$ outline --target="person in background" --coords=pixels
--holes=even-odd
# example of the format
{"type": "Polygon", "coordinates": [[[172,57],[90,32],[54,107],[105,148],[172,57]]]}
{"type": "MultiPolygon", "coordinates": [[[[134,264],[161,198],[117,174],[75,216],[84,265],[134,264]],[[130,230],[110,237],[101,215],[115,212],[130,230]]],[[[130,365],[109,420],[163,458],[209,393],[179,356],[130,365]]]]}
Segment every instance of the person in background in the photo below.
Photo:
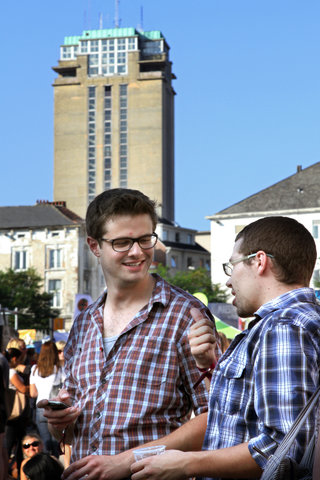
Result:
{"type": "Polygon", "coordinates": [[[21,464],[20,471],[20,480],[28,480],[23,470],[24,465],[35,455],[43,451],[43,443],[41,437],[36,433],[30,433],[25,436],[22,440],[22,450],[23,448],[24,459],[21,464]]]}
{"type": "MultiPolygon", "coordinates": [[[[59,360],[59,365],[62,370],[62,381],[64,381],[66,376],[64,366],[65,362],[64,355],[64,349],[66,345],[66,341],[60,340],[55,343],[57,344],[56,345],[58,350],[59,360]]],[[[71,445],[65,443],[64,448],[64,452],[63,459],[64,467],[66,468],[70,465],[71,453],[71,445]]]]}
{"type": "Polygon", "coordinates": [[[57,398],[73,406],[64,410],[52,411],[44,400],[40,405],[46,408],[46,415],[60,440],[63,436],[72,442],[71,466],[63,473],[63,478],[79,479],[85,476],[89,480],[105,478],[122,479],[130,476],[130,466],[133,460],[132,449],[149,442],[180,448],[200,448],[202,443],[195,433],[206,424],[207,392],[203,381],[195,391],[193,386],[200,376],[190,350],[187,333],[193,322],[190,309],[197,306],[215,327],[213,317],[203,303],[183,290],[170,285],[158,275],[149,273],[157,240],[156,228],[157,220],[155,203],[139,191],[128,189],[110,189],[97,196],[88,207],[86,221],[89,248],[101,264],[107,288],[98,299],[75,319],[64,351],[66,374],[65,388],[57,398]],[[172,431],[175,435],[168,444],[166,438],[172,431]],[[193,410],[196,416],[190,420],[193,410]]]}
{"type": "Polygon", "coordinates": [[[227,349],[229,346],[231,342],[230,341],[223,332],[218,332],[218,335],[220,340],[221,350],[223,354],[227,349]]]}
{"type": "MultiPolygon", "coordinates": [[[[7,350],[10,348],[15,348],[20,350],[22,354],[20,358],[19,371],[22,373],[24,373],[26,365],[27,365],[27,348],[25,342],[22,338],[16,337],[12,337],[9,341],[6,348],[7,350]]],[[[29,376],[30,372],[27,368],[26,374],[29,376]]]]}
{"type": "MultiPolygon", "coordinates": [[[[30,375],[31,371],[31,366],[28,355],[28,350],[24,340],[16,337],[12,337],[9,341],[7,345],[7,349],[12,348],[20,349],[21,353],[20,362],[16,369],[19,374],[23,380],[23,383],[28,386],[29,386],[30,375]]],[[[26,419],[28,419],[26,426],[26,432],[35,430],[36,426],[34,422],[34,403],[28,395],[24,415],[26,419]]]]}
{"type": "Polygon", "coordinates": [[[16,462],[18,472],[23,458],[21,445],[21,441],[26,432],[26,427],[29,421],[29,411],[28,406],[29,386],[25,384],[21,372],[16,369],[21,363],[23,358],[23,354],[18,348],[8,348],[5,353],[5,355],[10,367],[9,374],[9,388],[13,390],[17,390],[26,396],[25,408],[19,417],[7,421],[6,428],[6,441],[9,460],[12,454],[16,462]]]}
{"type": "MultiPolygon", "coordinates": [[[[30,378],[30,396],[37,399],[38,403],[41,399],[51,398],[54,386],[62,384],[62,370],[59,365],[58,351],[54,342],[50,340],[44,342],[41,347],[40,353],[38,359],[37,365],[32,366],[30,378]]],[[[48,428],[48,423],[43,414],[43,409],[37,407],[36,414],[36,424],[41,437],[44,443],[45,452],[46,451],[59,458],[59,446],[57,441],[51,434],[48,428]]]]}
{"type": "Polygon", "coordinates": [[[30,365],[31,367],[37,363],[38,355],[35,348],[34,344],[29,344],[31,345],[27,345],[27,356],[26,365],[30,365]]]}
{"type": "Polygon", "coordinates": [[[51,456],[47,453],[42,452],[35,455],[24,465],[23,470],[25,475],[28,480],[59,480],[64,469],[63,465],[54,457],[51,456]]]}
{"type": "Polygon", "coordinates": [[[7,360],[4,355],[0,352],[0,480],[7,480],[8,468],[8,456],[5,439],[5,429],[7,421],[8,415],[7,407],[6,403],[7,391],[9,387],[9,365],[7,360]]]}
{"type": "MultiPolygon", "coordinates": [[[[208,423],[202,452],[169,451],[161,455],[140,461],[132,465],[132,480],[182,479],[190,477],[218,479],[226,478],[241,479],[260,478],[268,460],[273,454],[319,384],[320,350],[320,306],[313,289],[309,287],[317,256],[315,241],[310,233],[302,224],[291,218],[274,216],[262,218],[248,225],[237,235],[231,258],[222,266],[228,278],[226,285],[230,288],[234,298],[233,302],[241,319],[253,317],[247,328],[236,336],[213,370],[210,391],[208,423]]],[[[214,351],[214,339],[211,324],[197,312],[197,322],[191,327],[189,335],[191,348],[199,368],[207,368],[213,359],[214,351]]],[[[294,462],[299,463],[315,431],[316,419],[316,408],[301,427],[288,455],[294,462]]],[[[309,474],[311,479],[312,466],[309,474]]]]}
{"type": "Polygon", "coordinates": [[[62,340],[60,340],[56,342],[56,346],[58,351],[59,363],[59,365],[62,371],[62,379],[64,382],[65,376],[65,371],[64,366],[65,362],[64,355],[64,349],[66,345],[66,342],[62,340]]]}

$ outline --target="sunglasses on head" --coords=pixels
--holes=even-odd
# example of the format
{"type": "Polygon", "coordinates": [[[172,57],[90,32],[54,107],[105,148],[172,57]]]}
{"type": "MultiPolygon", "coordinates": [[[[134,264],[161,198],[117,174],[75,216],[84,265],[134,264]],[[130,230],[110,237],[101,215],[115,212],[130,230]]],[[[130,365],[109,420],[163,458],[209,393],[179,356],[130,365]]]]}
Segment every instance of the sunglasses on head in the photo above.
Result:
{"type": "Polygon", "coordinates": [[[37,447],[41,444],[40,443],[39,441],[34,441],[31,443],[27,443],[22,445],[23,449],[27,449],[31,447],[31,446],[36,447],[37,447]]]}

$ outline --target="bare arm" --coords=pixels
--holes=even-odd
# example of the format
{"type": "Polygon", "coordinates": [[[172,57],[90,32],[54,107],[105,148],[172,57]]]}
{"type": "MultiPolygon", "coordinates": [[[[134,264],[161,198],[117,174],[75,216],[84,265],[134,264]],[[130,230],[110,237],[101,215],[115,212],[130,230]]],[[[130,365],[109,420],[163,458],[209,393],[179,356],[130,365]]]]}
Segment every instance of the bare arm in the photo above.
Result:
{"type": "Polygon", "coordinates": [[[169,451],[159,456],[150,457],[135,463],[131,466],[132,476],[132,480],[165,480],[184,479],[197,476],[210,477],[235,478],[260,478],[262,471],[250,455],[247,442],[233,447],[213,451],[191,452],[169,451]]]}
{"type": "Polygon", "coordinates": [[[30,397],[35,398],[38,396],[38,392],[37,388],[35,384],[30,384],[30,397]]]}
{"type": "Polygon", "coordinates": [[[18,391],[24,394],[29,394],[29,386],[26,386],[21,380],[18,374],[15,373],[10,379],[10,383],[11,382],[13,386],[15,386],[18,391]]]}
{"type": "MultiPolygon", "coordinates": [[[[73,463],[63,474],[62,479],[75,480],[87,475],[86,480],[105,479],[119,480],[130,476],[130,468],[134,460],[132,449],[116,455],[109,456],[103,455],[94,455],[82,458],[82,459],[73,463]]],[[[199,450],[201,449],[205,433],[207,420],[207,413],[203,413],[192,419],[167,436],[152,442],[150,442],[144,445],[166,445],[167,449],[194,450],[199,450]]]]}
{"type": "Polygon", "coordinates": [[[26,464],[29,459],[24,459],[21,464],[20,471],[20,480],[28,480],[23,470],[23,466],[26,464]]]}

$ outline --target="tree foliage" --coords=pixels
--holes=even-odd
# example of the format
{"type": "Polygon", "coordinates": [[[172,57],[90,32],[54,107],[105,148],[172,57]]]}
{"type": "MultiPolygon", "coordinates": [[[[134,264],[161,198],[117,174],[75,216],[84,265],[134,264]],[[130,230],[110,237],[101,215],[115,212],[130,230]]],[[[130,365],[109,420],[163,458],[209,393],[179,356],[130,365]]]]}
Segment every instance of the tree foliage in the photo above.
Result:
{"type": "Polygon", "coordinates": [[[179,287],[193,294],[197,292],[203,292],[207,297],[209,302],[217,302],[222,303],[226,302],[228,296],[225,290],[221,286],[220,284],[212,284],[210,276],[205,268],[198,268],[193,270],[183,271],[177,271],[174,275],[170,275],[169,268],[159,264],[157,267],[156,272],[171,284],[179,287]]]}
{"type": "MultiPolygon", "coordinates": [[[[6,271],[0,271],[0,303],[2,307],[11,310],[18,309],[19,329],[24,328],[48,329],[50,325],[49,319],[58,316],[58,310],[51,309],[52,294],[42,292],[42,279],[33,268],[23,271],[16,271],[9,269],[6,271]]],[[[10,324],[13,324],[13,316],[9,317],[10,324]]]]}

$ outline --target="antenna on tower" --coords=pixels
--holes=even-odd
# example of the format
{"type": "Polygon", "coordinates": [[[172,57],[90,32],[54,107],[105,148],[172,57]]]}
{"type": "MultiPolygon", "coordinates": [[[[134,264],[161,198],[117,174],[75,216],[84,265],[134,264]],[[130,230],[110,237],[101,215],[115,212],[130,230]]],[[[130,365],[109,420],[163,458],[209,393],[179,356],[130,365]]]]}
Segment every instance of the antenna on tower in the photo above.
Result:
{"type": "Polygon", "coordinates": [[[91,29],[91,0],[88,0],[88,8],[87,25],[87,29],[91,29]]]}
{"type": "Polygon", "coordinates": [[[103,15],[101,12],[99,15],[99,28],[100,30],[103,29],[103,15]]]}
{"type": "Polygon", "coordinates": [[[119,6],[120,0],[115,0],[115,17],[114,22],[115,24],[115,28],[119,28],[120,24],[119,13],[119,6]]]}
{"type": "Polygon", "coordinates": [[[143,27],[143,7],[141,4],[140,9],[140,28],[142,32],[144,28],[143,27]]]}

